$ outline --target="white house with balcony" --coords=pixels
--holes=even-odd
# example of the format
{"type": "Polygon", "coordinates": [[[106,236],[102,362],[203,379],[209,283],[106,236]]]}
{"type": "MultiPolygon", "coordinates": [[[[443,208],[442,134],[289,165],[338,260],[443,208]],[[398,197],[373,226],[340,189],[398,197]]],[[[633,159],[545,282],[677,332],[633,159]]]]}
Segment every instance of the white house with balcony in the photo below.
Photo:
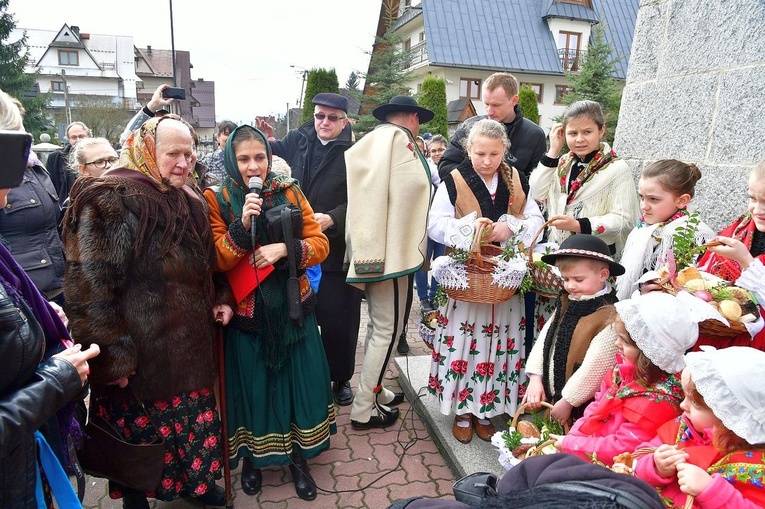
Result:
{"type": "MultiPolygon", "coordinates": [[[[495,72],[510,72],[523,84],[528,84],[537,94],[541,126],[549,130],[555,116],[563,114],[562,98],[571,84],[564,71],[577,71],[582,54],[586,52],[593,25],[602,21],[606,26],[606,39],[613,45],[618,79],[625,80],[639,0],[394,0],[393,5],[399,14],[391,28],[404,37],[403,49],[411,53],[411,69],[415,74],[409,86],[413,94],[418,92],[425,77],[433,75],[445,78],[450,127],[455,128],[464,118],[485,112],[481,96],[481,86],[484,79],[495,72]]],[[[383,0],[378,36],[385,32],[383,18],[390,0],[383,0]]]]}
{"type": "Polygon", "coordinates": [[[141,80],[135,73],[133,40],[131,36],[108,35],[81,33],[78,27],[65,24],[58,32],[46,30],[17,28],[11,37],[20,39],[25,31],[31,59],[26,70],[29,74],[39,70],[38,85],[41,93],[51,92],[51,109],[65,111],[67,106],[74,107],[79,99],[87,97],[102,97],[128,110],[141,108],[137,100],[137,84],[141,80]]]}

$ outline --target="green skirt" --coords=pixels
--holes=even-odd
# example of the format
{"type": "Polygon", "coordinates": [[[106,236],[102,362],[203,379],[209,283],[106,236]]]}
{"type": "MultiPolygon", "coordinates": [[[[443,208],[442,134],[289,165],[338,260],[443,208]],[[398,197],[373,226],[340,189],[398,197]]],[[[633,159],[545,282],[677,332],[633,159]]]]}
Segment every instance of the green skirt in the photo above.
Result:
{"type": "Polygon", "coordinates": [[[289,453],[298,452],[306,459],[315,457],[328,448],[330,435],[336,433],[335,412],[328,366],[314,313],[304,319],[305,339],[293,346],[291,354],[278,372],[269,374],[263,361],[259,341],[260,333],[251,333],[229,328],[227,332],[225,358],[228,443],[232,469],[236,467],[242,457],[251,457],[255,468],[289,464],[289,453]]]}

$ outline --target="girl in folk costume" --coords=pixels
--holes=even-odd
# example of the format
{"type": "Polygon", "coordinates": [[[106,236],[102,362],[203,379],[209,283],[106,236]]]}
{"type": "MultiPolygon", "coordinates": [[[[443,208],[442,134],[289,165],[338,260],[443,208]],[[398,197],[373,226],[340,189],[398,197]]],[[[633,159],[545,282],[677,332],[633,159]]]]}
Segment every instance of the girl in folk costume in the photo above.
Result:
{"type": "Polygon", "coordinates": [[[694,497],[693,507],[698,509],[726,507],[741,509],[765,506],[765,489],[762,484],[765,473],[765,416],[762,409],[765,404],[765,388],[755,380],[765,371],[765,353],[749,347],[732,347],[719,350],[712,349],[686,354],[686,367],[681,375],[685,398],[681,404],[683,414],[660,427],[657,436],[644,446],[658,447],[653,454],[638,458],[634,473],[658,489],[668,507],[683,507],[689,495],[694,497]]]}
{"type": "MultiPolygon", "coordinates": [[[[699,261],[698,265],[701,269],[720,277],[754,293],[761,304],[765,302],[765,226],[765,161],[761,161],[749,175],[748,185],[749,201],[747,213],[722,230],[716,239],[723,244],[709,249],[699,261]]],[[[762,320],[746,325],[749,333],[744,333],[730,340],[701,336],[698,345],[710,345],[722,348],[729,346],[749,346],[765,351],[765,332],[762,328],[762,320]]],[[[760,311],[761,315],[765,314],[761,306],[760,311]]]]}
{"type": "Polygon", "coordinates": [[[305,462],[329,448],[330,435],[336,432],[335,413],[327,363],[314,312],[316,298],[305,272],[306,267],[322,262],[329,252],[328,242],[308,202],[294,179],[271,171],[271,150],[264,133],[244,124],[232,131],[225,148],[224,165],[227,173],[220,188],[208,188],[203,195],[208,202],[219,271],[233,271],[243,259],[261,271],[273,266],[273,273],[262,275],[257,287],[251,289],[239,304],[227,332],[225,357],[229,440],[228,445],[233,468],[242,460],[241,486],[247,495],[257,494],[262,488],[262,467],[289,464],[298,497],[307,500],[316,498],[316,487],[305,462]],[[296,231],[293,243],[299,280],[299,296],[303,320],[291,319],[288,310],[287,280],[290,276],[288,250],[285,241],[273,238],[265,220],[265,213],[272,208],[289,202],[302,212],[302,232],[296,231]],[[247,184],[254,177],[263,179],[262,193],[250,193],[247,184]],[[256,227],[256,246],[251,243],[250,226],[254,220],[256,227]]]}
{"type": "MultiPolygon", "coordinates": [[[[628,299],[637,288],[634,283],[647,271],[656,270],[667,261],[669,252],[673,245],[673,236],[679,227],[688,227],[688,215],[687,208],[695,193],[695,186],[702,174],[695,165],[672,159],[658,161],[643,169],[638,185],[638,190],[642,215],[635,228],[628,236],[621,260],[626,272],[617,279],[617,297],[621,300],[628,299]]],[[[705,224],[699,221],[695,237],[698,246],[714,238],[714,232],[705,224]]],[[[658,289],[657,285],[647,284],[642,287],[643,292],[658,289]]]]}
{"type": "Polygon", "coordinates": [[[634,451],[637,445],[655,435],[658,427],[679,414],[682,392],[677,374],[684,366],[683,355],[698,339],[698,325],[691,312],[689,299],[696,299],[683,291],[676,297],[657,291],[615,304],[617,316],[614,323],[617,335],[616,346],[620,352],[613,370],[606,376],[594,402],[587,407],[582,418],[577,421],[565,437],[557,437],[556,446],[559,450],[586,458],[593,457],[607,465],[611,465],[615,456],[626,451],[634,451]]]}
{"type": "MultiPolygon", "coordinates": [[[[515,412],[522,380],[521,367],[523,362],[524,314],[523,303],[517,294],[507,301],[496,305],[456,301],[450,298],[438,310],[434,349],[429,380],[429,391],[440,398],[440,412],[446,415],[456,414],[452,432],[459,441],[466,443],[472,439],[474,427],[480,439],[488,441],[495,431],[488,419],[498,414],[515,412]]],[[[503,245],[514,237],[527,244],[544,221],[535,201],[526,199],[526,191],[517,170],[502,161],[509,142],[503,125],[491,119],[485,119],[475,123],[467,139],[468,158],[447,176],[437,190],[429,215],[428,233],[433,240],[451,247],[468,247],[476,228],[489,228],[485,240],[503,245]]]]}
{"type": "Polygon", "coordinates": [[[550,234],[549,240],[559,244],[572,233],[585,233],[598,236],[610,246],[612,255],[618,260],[625,241],[638,216],[638,204],[632,173],[625,162],[617,158],[616,154],[607,143],[601,142],[606,130],[606,120],[600,104],[593,101],[585,100],[573,103],[565,111],[562,124],[554,124],[550,132],[550,148],[530,177],[531,196],[535,201],[546,202],[548,214],[554,228],[550,234]],[[558,158],[565,140],[570,152],[558,158]]]}

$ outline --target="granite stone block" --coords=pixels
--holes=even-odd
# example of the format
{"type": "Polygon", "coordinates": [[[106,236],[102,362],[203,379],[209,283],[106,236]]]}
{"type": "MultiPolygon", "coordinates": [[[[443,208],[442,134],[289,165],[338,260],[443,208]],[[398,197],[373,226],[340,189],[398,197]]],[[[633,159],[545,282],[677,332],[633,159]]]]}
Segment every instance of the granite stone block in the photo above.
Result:
{"type": "Polygon", "coordinates": [[[620,156],[628,158],[651,159],[674,158],[684,160],[698,159],[706,153],[710,129],[714,111],[714,105],[709,92],[717,89],[718,76],[693,76],[639,84],[628,85],[624,90],[614,148],[620,156]]]}

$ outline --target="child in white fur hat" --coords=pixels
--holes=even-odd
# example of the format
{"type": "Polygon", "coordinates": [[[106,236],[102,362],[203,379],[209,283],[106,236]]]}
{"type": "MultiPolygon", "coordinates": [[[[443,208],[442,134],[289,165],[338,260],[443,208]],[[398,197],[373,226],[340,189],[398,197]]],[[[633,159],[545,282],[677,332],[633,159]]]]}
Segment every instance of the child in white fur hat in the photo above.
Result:
{"type": "Polygon", "coordinates": [[[657,488],[663,498],[671,500],[675,507],[683,507],[689,494],[695,497],[693,508],[733,507],[738,508],[765,507],[765,490],[762,485],[765,475],[765,385],[761,381],[765,368],[765,352],[748,347],[731,347],[723,349],[693,352],[686,355],[686,366],[682,374],[682,385],[686,396],[681,405],[682,415],[660,427],[657,436],[644,446],[659,446],[653,454],[639,458],[635,470],[635,474],[657,488]]]}
{"type": "Polygon", "coordinates": [[[654,292],[616,303],[614,325],[616,333],[617,361],[611,372],[607,374],[595,399],[586,409],[583,417],[576,422],[565,437],[557,437],[555,445],[559,450],[588,459],[593,457],[610,467],[615,455],[635,450],[636,446],[654,436],[658,427],[681,413],[680,404],[683,397],[678,374],[684,367],[683,355],[698,339],[698,324],[688,306],[692,297],[682,292],[677,296],[654,292]]]}

